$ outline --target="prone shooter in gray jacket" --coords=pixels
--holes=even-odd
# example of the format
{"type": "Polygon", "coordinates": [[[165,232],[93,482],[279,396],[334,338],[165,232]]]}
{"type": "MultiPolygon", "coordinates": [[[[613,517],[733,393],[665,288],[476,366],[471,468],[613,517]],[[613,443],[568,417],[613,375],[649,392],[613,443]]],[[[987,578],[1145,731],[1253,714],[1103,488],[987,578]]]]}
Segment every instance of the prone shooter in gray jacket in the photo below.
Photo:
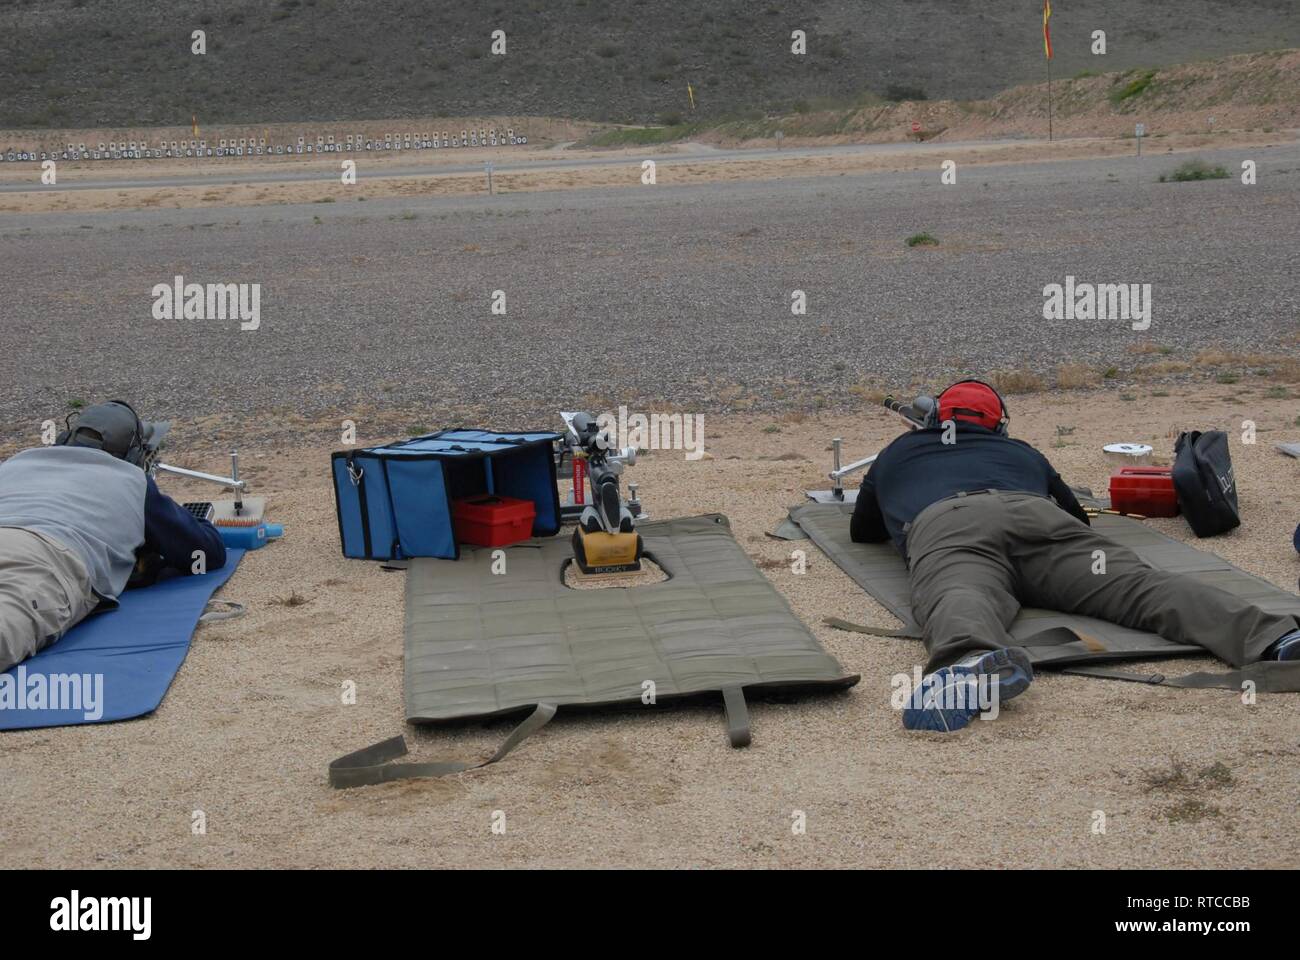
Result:
{"type": "Polygon", "coordinates": [[[0,464],[0,671],[4,671],[51,644],[93,611],[115,607],[140,558],[149,558],[150,575],[187,575],[198,569],[216,570],[225,564],[225,545],[214,525],[198,519],[161,492],[145,470],[148,445],[166,427],[141,421],[128,403],[113,401],[89,407],[52,445],[23,450],[0,464]]]}

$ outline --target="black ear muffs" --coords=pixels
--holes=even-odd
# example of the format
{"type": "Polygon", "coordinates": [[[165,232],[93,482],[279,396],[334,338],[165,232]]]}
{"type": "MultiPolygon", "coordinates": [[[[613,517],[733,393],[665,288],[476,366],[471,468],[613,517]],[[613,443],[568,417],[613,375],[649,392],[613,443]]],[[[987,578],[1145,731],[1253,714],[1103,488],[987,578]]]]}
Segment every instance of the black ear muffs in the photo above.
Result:
{"type": "MultiPolygon", "coordinates": [[[[109,401],[120,405],[130,412],[134,421],[134,426],[130,442],[126,453],[122,458],[136,466],[142,467],[147,453],[143,433],[143,426],[138,414],[129,403],[119,400],[109,401]]],[[[1005,404],[1003,404],[1004,418],[1003,422],[1005,423],[1005,404]]]]}
{"type": "Polygon", "coordinates": [[[1004,398],[994,386],[985,381],[974,378],[967,378],[955,382],[935,396],[933,406],[927,414],[923,426],[928,428],[940,426],[939,419],[940,399],[950,388],[966,383],[980,384],[991,390],[998,399],[1001,411],[999,421],[993,431],[1002,436],[1007,436],[1009,427],[1009,411],[1004,398]]]}

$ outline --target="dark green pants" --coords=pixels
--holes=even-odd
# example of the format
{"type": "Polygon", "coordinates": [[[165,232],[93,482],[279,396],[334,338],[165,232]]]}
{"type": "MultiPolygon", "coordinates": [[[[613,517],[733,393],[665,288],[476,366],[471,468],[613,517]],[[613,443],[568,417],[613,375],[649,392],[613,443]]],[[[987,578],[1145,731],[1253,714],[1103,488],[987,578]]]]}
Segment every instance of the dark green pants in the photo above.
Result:
{"type": "Polygon", "coordinates": [[[1236,668],[1258,660],[1271,644],[1298,626],[1295,616],[1271,614],[1192,577],[1151,568],[1131,550],[1101,536],[1045,498],[1028,493],[998,492],[965,495],[930,505],[910,526],[907,539],[913,614],[922,629],[931,672],[971,652],[1016,645],[1006,629],[1023,605],[1086,615],[1157,634],[1171,642],[1199,645],[1236,668]]]}

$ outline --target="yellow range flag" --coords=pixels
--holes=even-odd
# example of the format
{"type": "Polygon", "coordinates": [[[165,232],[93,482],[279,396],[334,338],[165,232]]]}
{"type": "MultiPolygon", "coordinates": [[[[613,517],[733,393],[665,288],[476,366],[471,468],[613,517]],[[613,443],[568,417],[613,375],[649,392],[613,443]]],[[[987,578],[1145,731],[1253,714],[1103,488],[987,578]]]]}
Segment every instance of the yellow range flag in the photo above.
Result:
{"type": "Polygon", "coordinates": [[[694,110],[695,108],[695,102],[694,98],[692,85],[688,81],[687,87],[688,97],[691,109],[694,110]]]}
{"type": "Polygon", "coordinates": [[[1049,21],[1052,14],[1052,10],[1050,0],[1044,0],[1043,13],[1043,32],[1045,55],[1048,60],[1053,59],[1053,51],[1051,42],[1049,21]]]}
{"type": "Polygon", "coordinates": [[[199,135],[199,129],[197,123],[196,115],[192,115],[192,135],[197,138],[199,135]]]}

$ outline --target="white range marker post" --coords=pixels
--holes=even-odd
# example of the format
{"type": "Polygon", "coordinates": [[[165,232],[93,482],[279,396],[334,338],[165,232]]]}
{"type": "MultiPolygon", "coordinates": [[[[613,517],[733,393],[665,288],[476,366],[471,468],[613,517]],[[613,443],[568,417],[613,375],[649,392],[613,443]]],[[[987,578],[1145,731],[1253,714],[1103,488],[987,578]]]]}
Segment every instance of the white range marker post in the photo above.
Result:
{"type": "Polygon", "coordinates": [[[1145,135],[1145,125],[1142,123],[1137,123],[1135,127],[1135,136],[1137,140],[1137,156],[1141,157],[1141,151],[1142,139],[1145,135]]]}
{"type": "Polygon", "coordinates": [[[487,161],[485,164],[485,170],[487,178],[487,183],[489,194],[493,193],[492,177],[493,169],[493,165],[492,161],[487,161]]]}
{"type": "Polygon", "coordinates": [[[779,151],[781,147],[781,142],[784,136],[783,131],[778,130],[775,132],[776,148],[779,151]]]}

